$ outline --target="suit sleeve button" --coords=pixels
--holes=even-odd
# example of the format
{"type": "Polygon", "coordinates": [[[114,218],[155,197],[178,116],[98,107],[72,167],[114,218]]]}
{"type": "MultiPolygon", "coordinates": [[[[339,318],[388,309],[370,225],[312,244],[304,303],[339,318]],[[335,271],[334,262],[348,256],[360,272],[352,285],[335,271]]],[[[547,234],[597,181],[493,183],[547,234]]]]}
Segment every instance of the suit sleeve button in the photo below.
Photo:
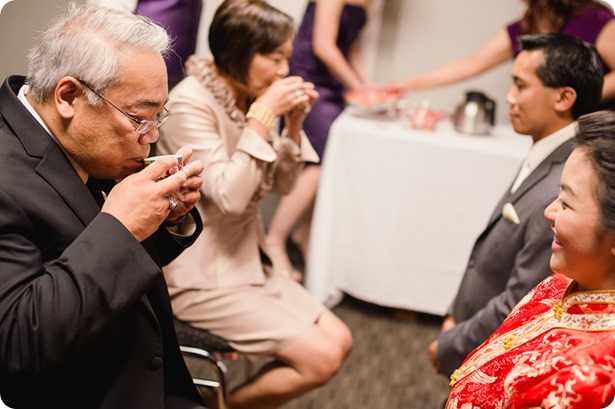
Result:
{"type": "Polygon", "coordinates": [[[149,366],[151,370],[157,370],[161,368],[162,366],[162,359],[159,357],[155,357],[149,362],[149,366]]]}

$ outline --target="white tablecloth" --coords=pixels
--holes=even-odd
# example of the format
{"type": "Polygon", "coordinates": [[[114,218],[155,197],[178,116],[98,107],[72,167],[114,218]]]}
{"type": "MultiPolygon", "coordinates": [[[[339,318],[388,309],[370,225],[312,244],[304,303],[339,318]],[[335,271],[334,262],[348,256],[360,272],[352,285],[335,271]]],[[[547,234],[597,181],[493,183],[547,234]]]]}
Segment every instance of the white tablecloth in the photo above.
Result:
{"type": "Polygon", "coordinates": [[[353,116],[347,110],[332,125],[323,164],[323,171],[314,213],[306,278],[306,288],[330,307],[340,300],[342,292],[372,303],[434,314],[443,315],[456,292],[475,239],[481,232],[503,192],[511,183],[531,145],[531,137],[515,134],[510,125],[496,126],[490,136],[474,136],[457,133],[448,121],[441,122],[435,132],[412,130],[397,121],[369,119],[353,116]]]}

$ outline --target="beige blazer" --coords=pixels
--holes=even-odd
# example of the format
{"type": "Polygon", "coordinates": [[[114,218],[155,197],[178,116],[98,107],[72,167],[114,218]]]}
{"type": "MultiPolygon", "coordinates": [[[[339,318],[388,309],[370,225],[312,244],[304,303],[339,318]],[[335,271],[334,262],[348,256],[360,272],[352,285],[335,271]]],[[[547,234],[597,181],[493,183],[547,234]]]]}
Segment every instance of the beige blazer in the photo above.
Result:
{"type": "Polygon", "coordinates": [[[300,148],[292,141],[272,132],[270,144],[245,125],[245,117],[236,108],[233,100],[225,86],[217,80],[207,86],[194,76],[189,76],[171,90],[168,107],[172,114],[161,128],[159,147],[161,154],[175,153],[180,146],[188,146],[194,150],[193,159],[200,159],[204,164],[202,197],[197,207],[203,219],[203,232],[192,246],[164,270],[169,286],[191,289],[206,289],[223,288],[264,283],[265,273],[260,259],[259,246],[266,252],[264,228],[259,209],[259,202],[267,192],[289,193],[305,161],[318,161],[318,156],[303,133],[300,148]]]}

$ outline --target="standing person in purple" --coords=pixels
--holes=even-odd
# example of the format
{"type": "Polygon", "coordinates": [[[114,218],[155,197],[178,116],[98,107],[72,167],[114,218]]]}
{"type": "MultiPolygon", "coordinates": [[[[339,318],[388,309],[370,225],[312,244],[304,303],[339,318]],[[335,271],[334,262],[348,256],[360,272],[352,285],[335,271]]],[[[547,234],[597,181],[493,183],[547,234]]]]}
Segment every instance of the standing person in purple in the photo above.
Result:
{"type": "Polygon", "coordinates": [[[185,62],[189,56],[195,53],[200,20],[203,4],[203,0],[139,0],[134,14],[146,16],[164,27],[173,40],[172,45],[172,52],[168,54],[165,58],[168,73],[169,89],[175,85],[184,78],[184,66],[185,62]]]}
{"type": "MultiPolygon", "coordinates": [[[[293,45],[294,50],[290,60],[290,75],[302,76],[305,81],[313,82],[320,96],[304,123],[304,130],[311,143],[322,160],[330,126],[345,107],[344,95],[346,91],[368,88],[374,84],[367,74],[362,63],[359,47],[359,36],[367,20],[367,10],[371,0],[316,0],[308,2],[307,7],[293,45]]],[[[267,242],[275,269],[289,274],[296,280],[302,280],[301,274],[292,265],[285,250],[285,243],[292,229],[303,216],[302,230],[307,233],[303,235],[301,246],[305,258],[307,250],[311,212],[320,178],[320,162],[307,164],[291,193],[281,198],[268,230],[267,242]]]]}
{"type": "Polygon", "coordinates": [[[407,92],[433,88],[458,82],[478,75],[516,57],[520,52],[518,38],[524,34],[557,33],[571,35],[595,46],[601,58],[605,74],[600,109],[615,109],[615,46],[615,17],[612,10],[603,2],[596,0],[521,0],[528,5],[524,16],[519,20],[503,28],[492,38],[480,48],[469,55],[452,61],[423,73],[392,82],[393,87],[400,88],[407,92]]]}

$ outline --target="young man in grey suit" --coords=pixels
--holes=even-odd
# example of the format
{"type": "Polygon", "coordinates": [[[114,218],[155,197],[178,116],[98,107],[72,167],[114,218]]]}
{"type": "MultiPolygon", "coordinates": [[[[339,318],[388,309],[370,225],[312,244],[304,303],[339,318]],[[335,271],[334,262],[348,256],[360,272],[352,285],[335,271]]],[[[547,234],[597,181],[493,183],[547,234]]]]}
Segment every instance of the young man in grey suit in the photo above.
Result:
{"type": "Polygon", "coordinates": [[[549,267],[552,233],[543,214],[545,207],[557,197],[560,177],[565,161],[572,150],[571,138],[575,132],[575,120],[581,115],[593,111],[599,102],[603,84],[603,73],[598,55],[588,46],[576,38],[558,34],[526,35],[520,39],[522,51],[515,60],[512,71],[513,84],[507,96],[510,119],[516,132],[533,137],[533,145],[517,177],[506,191],[484,230],[476,241],[457,294],[445,317],[439,337],[429,345],[429,353],[435,368],[441,373],[451,376],[468,354],[496,330],[512,308],[534,286],[552,273],[549,267]]]}
{"type": "MultiPolygon", "coordinates": [[[[180,353],[173,326],[171,306],[161,269],[195,241],[203,227],[194,206],[200,198],[202,163],[196,160],[162,181],[159,177],[178,163],[174,158],[162,159],[139,171],[166,115],[167,79],[163,55],[170,41],[165,31],[150,21],[125,12],[71,5],[43,34],[29,55],[28,77],[10,76],[0,88],[0,305],[0,393],[4,402],[12,408],[82,409],[195,409],[203,406],[180,353]]],[[[180,152],[188,163],[192,150],[183,147],[180,152]]]]}

